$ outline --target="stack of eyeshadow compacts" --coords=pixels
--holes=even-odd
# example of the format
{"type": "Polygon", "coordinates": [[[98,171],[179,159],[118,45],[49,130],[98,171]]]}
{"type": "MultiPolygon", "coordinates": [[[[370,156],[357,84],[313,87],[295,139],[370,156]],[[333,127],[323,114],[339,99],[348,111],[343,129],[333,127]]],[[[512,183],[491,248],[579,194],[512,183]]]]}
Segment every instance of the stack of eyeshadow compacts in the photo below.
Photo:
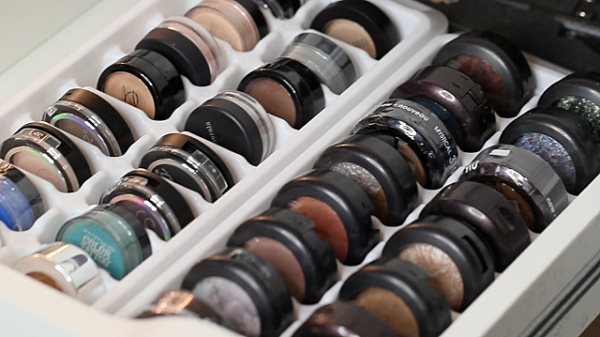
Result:
{"type": "Polygon", "coordinates": [[[181,291],[167,293],[139,317],[182,314],[192,307],[209,308],[194,313],[248,336],[280,335],[293,319],[292,297],[301,304],[317,304],[339,278],[336,261],[349,266],[360,264],[380,240],[380,232],[373,226],[372,215],[386,226],[401,226],[418,203],[418,184],[427,189],[442,189],[420,212],[419,217],[399,229],[385,243],[380,258],[369,263],[346,279],[337,293],[337,301],[320,307],[295,331],[294,336],[439,336],[451,322],[451,311],[462,312],[493,282],[495,272],[501,273],[530,245],[530,232],[541,233],[568,205],[568,193],[577,194],[598,174],[598,129],[600,74],[573,73],[544,91],[536,108],[514,119],[500,135],[500,144],[484,147],[496,128],[494,112],[505,118],[514,118],[531,97],[534,86],[532,74],[522,53],[502,37],[488,33],[466,33],[445,45],[434,58],[432,66],[425,67],[393,91],[390,99],[374,107],[355,127],[352,135],[325,150],[317,159],[312,170],[284,185],[274,197],[269,210],[241,224],[231,235],[224,250],[196,264],[184,278],[181,291]],[[448,177],[459,167],[459,155],[480,151],[455,182],[446,186],[448,177]]]}

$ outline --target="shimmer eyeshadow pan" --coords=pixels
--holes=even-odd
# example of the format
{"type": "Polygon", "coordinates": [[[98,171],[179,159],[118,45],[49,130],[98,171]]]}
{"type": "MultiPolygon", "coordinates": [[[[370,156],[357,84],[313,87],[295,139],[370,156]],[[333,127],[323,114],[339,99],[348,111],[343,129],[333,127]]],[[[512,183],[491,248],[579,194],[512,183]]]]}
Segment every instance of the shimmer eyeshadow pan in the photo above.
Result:
{"type": "Polygon", "coordinates": [[[459,36],[442,47],[434,57],[432,65],[440,66],[445,65],[460,71],[469,77],[480,86],[488,97],[495,112],[502,117],[513,117],[517,115],[524,104],[532,97],[535,86],[535,81],[530,66],[521,51],[508,40],[497,34],[490,32],[469,32],[459,36]]]}
{"type": "Polygon", "coordinates": [[[38,218],[46,212],[46,207],[42,198],[38,190],[28,177],[13,165],[7,162],[0,160],[0,220],[10,229],[16,231],[24,231],[30,229],[38,218]]]}

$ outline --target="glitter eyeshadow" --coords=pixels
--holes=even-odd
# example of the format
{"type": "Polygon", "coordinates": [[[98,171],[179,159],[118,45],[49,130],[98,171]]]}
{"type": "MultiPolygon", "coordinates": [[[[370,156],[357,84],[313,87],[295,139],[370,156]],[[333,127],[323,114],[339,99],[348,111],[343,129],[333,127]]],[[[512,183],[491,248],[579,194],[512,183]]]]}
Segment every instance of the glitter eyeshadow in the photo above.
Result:
{"type": "Polygon", "coordinates": [[[556,106],[563,109],[568,110],[578,115],[588,122],[595,130],[600,130],[600,107],[591,100],[586,98],[574,96],[565,96],[555,103],[556,106]]]}
{"type": "Polygon", "coordinates": [[[356,303],[374,313],[381,318],[401,337],[419,337],[419,327],[412,311],[405,302],[392,292],[383,288],[373,287],[365,290],[358,294],[355,298],[356,303]]]}
{"type": "Polygon", "coordinates": [[[553,138],[544,134],[532,132],[533,133],[525,133],[514,141],[513,145],[523,148],[534,153],[549,163],[559,176],[564,183],[565,181],[565,186],[568,190],[576,184],[576,173],[574,164],[569,154],[562,144],[561,144],[553,138]]]}

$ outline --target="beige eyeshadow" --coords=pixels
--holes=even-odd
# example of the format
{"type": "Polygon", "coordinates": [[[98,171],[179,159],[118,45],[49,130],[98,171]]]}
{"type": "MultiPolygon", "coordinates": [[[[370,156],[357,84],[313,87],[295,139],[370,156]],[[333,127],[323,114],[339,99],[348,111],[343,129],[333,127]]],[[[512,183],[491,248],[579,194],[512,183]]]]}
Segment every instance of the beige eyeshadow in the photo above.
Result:
{"type": "Polygon", "coordinates": [[[288,287],[293,297],[299,301],[303,300],[305,292],[305,278],[303,270],[295,256],[288,248],[281,243],[273,239],[265,237],[254,237],[245,243],[244,247],[269,261],[282,276],[285,280],[288,287]]]}
{"type": "Polygon", "coordinates": [[[291,201],[286,205],[286,208],[301,214],[313,221],[315,225],[314,230],[321,240],[325,241],[330,243],[338,260],[343,263],[347,256],[349,243],[345,227],[343,223],[335,211],[328,205],[322,201],[311,197],[302,196],[291,201]]]}
{"type": "Polygon", "coordinates": [[[51,183],[61,192],[68,192],[68,189],[66,181],[60,171],[43,156],[35,150],[28,148],[24,148],[20,151],[16,151],[10,158],[9,161],[13,164],[51,183]]]}
{"type": "Polygon", "coordinates": [[[397,150],[404,158],[407,161],[415,176],[415,179],[423,186],[427,183],[425,169],[421,161],[417,155],[414,151],[409,145],[401,141],[397,141],[397,150]]]}
{"type": "Polygon", "coordinates": [[[232,46],[234,50],[242,52],[246,50],[244,39],[244,37],[233,22],[224,14],[211,8],[205,7],[199,7],[187,14],[187,16],[204,26],[214,37],[224,40],[232,46]]]}
{"type": "Polygon", "coordinates": [[[269,113],[283,119],[293,127],[296,122],[296,107],[293,99],[285,87],[276,81],[269,79],[257,79],[248,84],[244,91],[249,95],[255,98],[265,109],[269,113]]]}
{"type": "Polygon", "coordinates": [[[117,71],[107,77],[104,83],[103,91],[108,94],[144,111],[150,118],[154,119],[156,110],[153,97],[150,91],[143,81],[136,76],[128,72],[121,71],[117,71]]]}
{"type": "Polygon", "coordinates": [[[54,279],[47,275],[43,273],[39,272],[31,272],[27,274],[26,275],[35,279],[49,286],[62,292],[62,289],[54,279]]]}
{"type": "Polygon", "coordinates": [[[366,51],[372,58],[376,58],[377,52],[375,44],[369,33],[362,26],[355,22],[347,19],[336,19],[327,23],[324,27],[323,32],[328,35],[362,49],[366,51]]]}
{"type": "Polygon", "coordinates": [[[420,267],[428,273],[430,278],[429,281],[436,290],[444,294],[451,308],[456,311],[459,311],[463,301],[464,291],[464,286],[461,274],[457,266],[451,258],[444,252],[440,249],[432,245],[423,243],[415,243],[407,246],[400,252],[399,257],[420,267]]]}
{"type": "Polygon", "coordinates": [[[354,298],[356,303],[374,313],[384,321],[397,333],[399,337],[418,337],[420,336],[418,323],[412,311],[405,302],[393,293],[385,289],[376,287],[372,287],[362,291],[354,298]]]}

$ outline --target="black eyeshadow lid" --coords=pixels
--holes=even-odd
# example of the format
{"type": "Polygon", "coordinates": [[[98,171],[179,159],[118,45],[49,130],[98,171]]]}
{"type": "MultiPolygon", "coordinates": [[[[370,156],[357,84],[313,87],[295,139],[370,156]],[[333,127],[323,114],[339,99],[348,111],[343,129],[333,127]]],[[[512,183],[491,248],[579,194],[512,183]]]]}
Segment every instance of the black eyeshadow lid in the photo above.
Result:
{"type": "MultiPolygon", "coordinates": [[[[149,257],[152,253],[152,249],[149,237],[146,231],[144,224],[131,212],[117,203],[114,204],[106,204],[97,206],[94,210],[103,211],[103,210],[112,212],[123,218],[133,231],[135,234],[138,241],[139,241],[142,253],[142,261],[149,257]]],[[[58,236],[60,238],[60,232],[58,236]]]]}
{"type": "Polygon", "coordinates": [[[261,214],[242,223],[228,239],[227,246],[244,247],[245,243],[255,237],[266,237],[278,241],[291,251],[298,261],[302,268],[305,280],[304,298],[295,298],[300,302],[306,304],[314,304],[319,302],[324,293],[336,282],[338,277],[336,259],[332,248],[330,244],[321,240],[313,230],[314,224],[311,220],[300,214],[287,209],[277,208],[271,208],[261,214]]]}
{"type": "MultiPolygon", "coordinates": [[[[418,198],[418,191],[414,175],[409,165],[397,150],[382,140],[368,135],[357,134],[348,137],[337,144],[328,148],[322,153],[314,164],[314,168],[325,168],[344,174],[356,180],[351,173],[336,168],[335,164],[346,163],[353,163],[365,169],[377,180],[384,194],[384,202],[378,194],[372,195],[369,191],[373,186],[364,186],[365,192],[370,195],[376,210],[375,214],[386,226],[398,226],[402,224],[408,215],[414,208],[418,198]]],[[[361,172],[354,172],[360,178],[361,172]]]]}
{"type": "Polygon", "coordinates": [[[536,83],[529,65],[522,52],[507,39],[495,33],[489,32],[469,32],[459,36],[442,47],[434,57],[431,65],[445,65],[459,70],[481,86],[489,98],[496,113],[502,117],[513,117],[517,115],[523,105],[531,98],[536,83]]]}
{"type": "Polygon", "coordinates": [[[451,217],[464,222],[481,235],[482,239],[486,241],[494,260],[495,270],[500,273],[513,262],[523,250],[528,247],[530,240],[529,232],[526,224],[520,214],[516,205],[491,187],[472,181],[463,181],[448,186],[441,190],[425,207],[420,213],[420,217],[425,217],[429,215],[438,215],[451,217]]]}
{"type": "Polygon", "coordinates": [[[338,299],[342,301],[351,301],[363,291],[369,288],[381,288],[392,292],[410,308],[418,324],[420,337],[438,337],[451,323],[451,316],[449,304],[443,294],[437,292],[429,282],[429,276],[424,270],[413,264],[395,257],[388,256],[380,258],[370,263],[353,274],[344,282],[339,292],[338,299]]]}

